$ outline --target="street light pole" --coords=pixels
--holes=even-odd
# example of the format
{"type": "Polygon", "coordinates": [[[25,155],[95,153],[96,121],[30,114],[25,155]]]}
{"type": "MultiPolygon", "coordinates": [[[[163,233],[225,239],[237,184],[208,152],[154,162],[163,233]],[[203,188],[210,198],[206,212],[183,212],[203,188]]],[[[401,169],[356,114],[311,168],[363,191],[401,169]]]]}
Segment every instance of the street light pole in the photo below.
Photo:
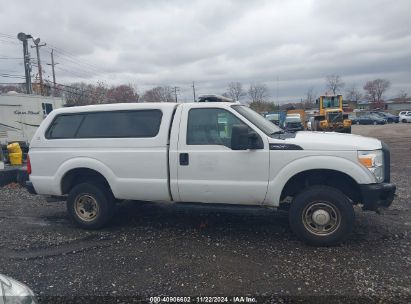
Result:
{"type": "Polygon", "coordinates": [[[20,32],[17,36],[18,39],[23,42],[23,55],[25,72],[26,88],[26,93],[28,94],[32,94],[31,74],[31,70],[30,57],[28,50],[28,46],[27,39],[32,37],[31,35],[20,32]]]}

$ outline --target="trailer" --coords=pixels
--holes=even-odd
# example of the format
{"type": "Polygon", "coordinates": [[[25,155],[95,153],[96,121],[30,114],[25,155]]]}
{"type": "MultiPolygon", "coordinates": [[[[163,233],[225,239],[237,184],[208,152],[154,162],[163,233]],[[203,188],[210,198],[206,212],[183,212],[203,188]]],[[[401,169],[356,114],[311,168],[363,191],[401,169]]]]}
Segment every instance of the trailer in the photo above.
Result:
{"type": "Polygon", "coordinates": [[[23,147],[28,145],[40,124],[49,113],[53,110],[64,106],[64,102],[62,98],[56,97],[50,97],[35,95],[30,95],[13,92],[9,92],[5,94],[0,94],[0,143],[2,146],[12,142],[19,142],[23,147]]]}

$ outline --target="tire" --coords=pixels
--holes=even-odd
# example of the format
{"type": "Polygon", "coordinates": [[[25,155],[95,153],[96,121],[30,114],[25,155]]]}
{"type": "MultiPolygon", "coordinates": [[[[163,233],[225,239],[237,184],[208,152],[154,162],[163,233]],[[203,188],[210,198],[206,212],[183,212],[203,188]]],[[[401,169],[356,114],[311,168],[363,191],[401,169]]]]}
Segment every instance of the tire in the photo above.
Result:
{"type": "Polygon", "coordinates": [[[85,182],[86,183],[81,183],[73,187],[68,196],[67,201],[67,209],[70,219],[78,226],[85,229],[99,229],[108,223],[114,212],[114,202],[115,200],[110,190],[105,188],[104,185],[85,182]]]}
{"type": "Polygon", "coordinates": [[[312,131],[319,131],[319,121],[318,120],[314,120],[314,124],[312,126],[312,131]]]}
{"type": "Polygon", "coordinates": [[[291,204],[289,214],[289,223],[292,230],[300,240],[310,245],[317,246],[328,246],[335,245],[343,241],[350,233],[354,225],[355,216],[353,207],[350,201],[343,193],[336,189],[328,186],[318,186],[312,186],[304,190],[295,197],[291,204]],[[326,221],[328,217],[328,223],[323,223],[314,222],[314,212],[318,212],[317,217],[320,221],[326,221]]]}
{"type": "Polygon", "coordinates": [[[375,121],[374,120],[373,125],[377,125],[377,121],[375,121]]]}
{"type": "Polygon", "coordinates": [[[403,118],[402,123],[407,123],[407,121],[408,120],[404,119],[403,118]]]}
{"type": "Polygon", "coordinates": [[[360,125],[360,122],[358,121],[355,123],[358,125],[360,125]]]}

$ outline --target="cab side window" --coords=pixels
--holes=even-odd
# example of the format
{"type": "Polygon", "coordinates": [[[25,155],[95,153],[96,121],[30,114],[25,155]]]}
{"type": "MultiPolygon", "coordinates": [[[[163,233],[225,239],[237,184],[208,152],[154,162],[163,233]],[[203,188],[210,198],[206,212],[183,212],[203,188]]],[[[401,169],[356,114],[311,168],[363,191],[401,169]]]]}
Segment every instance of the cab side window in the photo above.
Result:
{"type": "Polygon", "coordinates": [[[223,145],[231,149],[231,139],[232,127],[235,125],[247,125],[227,110],[215,108],[202,108],[200,109],[191,109],[188,114],[187,133],[187,145],[223,145]]]}

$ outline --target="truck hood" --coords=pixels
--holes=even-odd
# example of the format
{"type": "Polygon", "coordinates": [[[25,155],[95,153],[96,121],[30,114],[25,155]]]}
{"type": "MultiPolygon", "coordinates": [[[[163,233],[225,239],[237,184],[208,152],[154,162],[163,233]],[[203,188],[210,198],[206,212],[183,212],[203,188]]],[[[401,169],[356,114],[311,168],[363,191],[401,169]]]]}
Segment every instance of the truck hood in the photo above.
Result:
{"type": "Polygon", "coordinates": [[[285,139],[285,143],[299,145],[305,150],[317,150],[342,151],[371,150],[381,149],[382,147],[381,141],[377,139],[358,135],[332,132],[317,132],[301,131],[296,133],[296,137],[285,139]]]}

